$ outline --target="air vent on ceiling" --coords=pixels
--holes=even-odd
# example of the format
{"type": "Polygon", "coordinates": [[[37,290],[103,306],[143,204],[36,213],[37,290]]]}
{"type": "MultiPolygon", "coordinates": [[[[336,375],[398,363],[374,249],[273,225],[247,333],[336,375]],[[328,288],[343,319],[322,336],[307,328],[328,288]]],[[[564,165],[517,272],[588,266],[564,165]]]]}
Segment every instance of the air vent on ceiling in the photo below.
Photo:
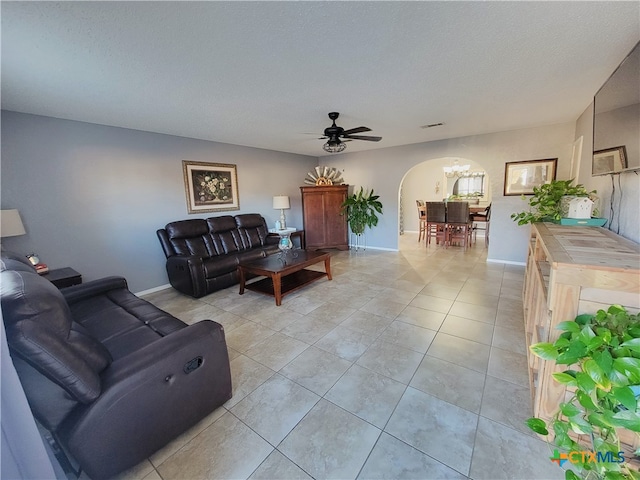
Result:
{"type": "Polygon", "coordinates": [[[441,122],[439,123],[428,124],[426,125],[420,126],[421,129],[434,128],[432,127],[442,126],[445,124],[441,122]]]}

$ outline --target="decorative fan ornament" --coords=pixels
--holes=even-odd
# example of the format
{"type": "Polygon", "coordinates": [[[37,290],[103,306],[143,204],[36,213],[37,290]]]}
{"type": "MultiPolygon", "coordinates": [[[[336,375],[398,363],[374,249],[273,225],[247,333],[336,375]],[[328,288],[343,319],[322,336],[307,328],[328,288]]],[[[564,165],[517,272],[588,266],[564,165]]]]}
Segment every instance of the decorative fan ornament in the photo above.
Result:
{"type": "Polygon", "coordinates": [[[304,180],[304,183],[310,185],[322,186],[331,185],[338,185],[344,183],[340,171],[335,168],[323,166],[319,166],[314,168],[315,171],[309,172],[308,171],[307,176],[304,180]]]}

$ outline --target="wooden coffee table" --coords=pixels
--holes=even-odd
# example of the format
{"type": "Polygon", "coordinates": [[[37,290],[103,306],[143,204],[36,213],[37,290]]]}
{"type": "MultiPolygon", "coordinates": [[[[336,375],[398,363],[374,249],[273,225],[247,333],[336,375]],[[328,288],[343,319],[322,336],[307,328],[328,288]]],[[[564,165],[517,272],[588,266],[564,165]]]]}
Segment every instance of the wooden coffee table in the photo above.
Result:
{"type": "Polygon", "coordinates": [[[286,255],[280,254],[275,254],[254,261],[242,262],[238,265],[240,284],[239,294],[243,295],[245,288],[254,291],[275,297],[276,306],[280,306],[283,296],[325,276],[332,281],[330,266],[330,254],[325,252],[299,250],[289,251],[286,255]],[[324,261],[325,267],[325,272],[305,269],[307,267],[324,261]],[[246,283],[246,274],[250,274],[268,277],[251,283],[246,283]]]}

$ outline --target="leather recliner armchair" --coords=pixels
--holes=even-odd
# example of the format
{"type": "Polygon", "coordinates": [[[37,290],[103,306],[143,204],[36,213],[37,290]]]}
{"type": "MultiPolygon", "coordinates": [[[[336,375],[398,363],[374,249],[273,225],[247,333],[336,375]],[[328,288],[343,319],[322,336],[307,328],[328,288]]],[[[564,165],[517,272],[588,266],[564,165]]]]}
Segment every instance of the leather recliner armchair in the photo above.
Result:
{"type": "Polygon", "coordinates": [[[34,416],[52,435],[65,452],[93,479],[107,478],[139,463],[231,398],[232,389],[228,355],[223,328],[218,323],[208,320],[189,325],[130,293],[125,278],[110,277],[59,290],[47,280],[39,276],[30,264],[16,256],[6,256],[4,251],[0,266],[0,288],[2,311],[10,352],[34,416]]]}

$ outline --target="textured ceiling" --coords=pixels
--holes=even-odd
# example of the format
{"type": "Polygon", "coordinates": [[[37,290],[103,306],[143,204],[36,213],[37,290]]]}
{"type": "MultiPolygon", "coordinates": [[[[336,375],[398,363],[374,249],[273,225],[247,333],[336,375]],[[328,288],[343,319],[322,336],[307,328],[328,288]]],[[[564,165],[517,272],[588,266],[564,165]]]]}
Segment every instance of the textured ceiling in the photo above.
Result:
{"type": "Polygon", "coordinates": [[[326,155],[318,137],[330,123],[327,112],[340,111],[339,125],[346,129],[364,125],[383,138],[380,142],[351,141],[345,153],[455,137],[573,121],[588,107],[594,94],[640,38],[640,2],[89,2],[4,2],[0,4],[2,47],[2,109],[316,156],[326,155]],[[444,121],[444,126],[423,130],[419,126],[444,121]]]}

